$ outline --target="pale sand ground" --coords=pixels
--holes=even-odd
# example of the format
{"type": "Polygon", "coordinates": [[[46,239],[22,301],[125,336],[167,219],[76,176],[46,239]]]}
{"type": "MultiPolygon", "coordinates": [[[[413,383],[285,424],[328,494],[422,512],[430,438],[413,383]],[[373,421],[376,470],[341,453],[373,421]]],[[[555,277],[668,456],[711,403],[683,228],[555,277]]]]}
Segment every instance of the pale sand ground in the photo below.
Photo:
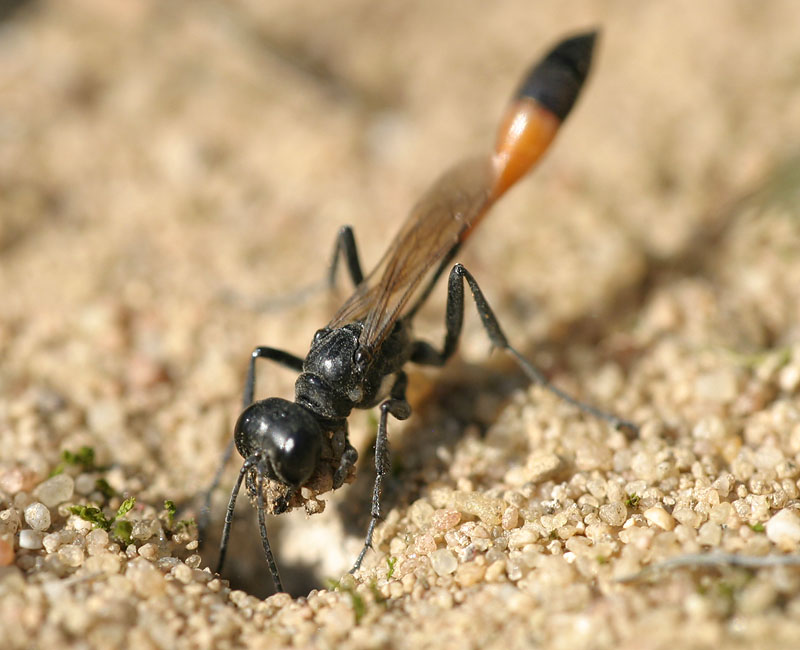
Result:
{"type": "MultiPolygon", "coordinates": [[[[798,553],[800,428],[800,41],[797,3],[494,3],[100,2],[32,2],[0,23],[0,558],[0,614],[4,647],[514,647],[588,648],[791,647],[800,637],[800,571],[795,568],[671,568],[627,584],[617,580],[670,557],[724,551],[750,556],[798,553]],[[279,562],[292,595],[272,596],[249,503],[242,502],[224,581],[213,577],[214,548],[197,551],[190,530],[165,541],[162,502],[175,500],[179,518],[196,514],[197,499],[232,431],[248,352],[256,344],[278,345],[301,354],[345,292],[274,313],[255,313],[248,303],[285,293],[321,277],[338,225],[353,223],[367,264],[374,263],[416,196],[448,164],[491,143],[495,122],[521,71],[565,32],[602,26],[602,43],[584,96],[543,166],[500,205],[461,257],[485,289],[509,336],[561,386],[642,424],[641,436],[632,441],[532,387],[489,347],[472,312],[458,357],[443,372],[411,372],[413,418],[390,426],[395,468],[386,490],[386,518],[361,573],[328,592],[325,579],[341,577],[359,550],[371,476],[368,451],[375,416],[354,415],[351,435],[363,455],[357,482],[334,495],[323,515],[292,514],[269,521],[279,562]],[[101,471],[67,467],[76,489],[64,505],[51,505],[43,550],[19,549],[20,530],[47,523],[22,513],[32,501],[50,499],[38,486],[58,464],[61,451],[94,447],[101,471]],[[66,506],[101,499],[92,486],[101,476],[117,491],[108,508],[134,495],[134,542],[127,549],[70,515],[66,506]]],[[[291,395],[292,374],[263,368],[258,395],[291,395]]],[[[421,334],[440,340],[444,287],[418,322],[421,334]]],[[[222,489],[213,502],[216,536],[227,496],[222,489]]],[[[42,535],[21,533],[26,546],[42,535]]]]}

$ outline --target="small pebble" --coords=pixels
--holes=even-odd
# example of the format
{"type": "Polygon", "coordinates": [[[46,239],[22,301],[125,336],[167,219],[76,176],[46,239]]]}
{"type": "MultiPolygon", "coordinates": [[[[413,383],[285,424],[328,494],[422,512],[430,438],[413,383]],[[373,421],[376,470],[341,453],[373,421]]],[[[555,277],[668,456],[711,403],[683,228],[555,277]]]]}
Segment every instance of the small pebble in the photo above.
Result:
{"type": "Polygon", "coordinates": [[[409,505],[409,516],[412,522],[419,528],[424,528],[431,518],[435,511],[432,505],[426,499],[420,499],[409,505]]]}
{"type": "Polygon", "coordinates": [[[41,531],[45,531],[51,526],[51,517],[49,509],[42,503],[38,502],[34,502],[27,506],[24,512],[24,517],[27,524],[35,530],[41,531]]]}
{"type": "Polygon", "coordinates": [[[455,573],[455,579],[457,583],[463,587],[467,587],[476,584],[482,580],[486,572],[486,567],[478,564],[475,562],[468,562],[459,566],[458,567],[455,573]]]}
{"type": "Polygon", "coordinates": [[[643,514],[646,520],[664,530],[669,531],[673,530],[676,524],[675,519],[664,509],[658,506],[654,506],[646,510],[643,514]]]}
{"type": "Polygon", "coordinates": [[[772,470],[784,460],[784,456],[782,451],[772,446],[766,446],[759,448],[753,456],[753,461],[755,466],[760,469],[769,471],[772,470]]]}
{"type": "Polygon", "coordinates": [[[781,369],[778,380],[781,390],[788,393],[792,393],[796,391],[800,385],[800,364],[795,363],[788,365],[781,369]]]}
{"type": "Polygon", "coordinates": [[[100,528],[98,528],[89,532],[86,536],[86,544],[87,550],[90,555],[98,555],[106,552],[106,548],[109,542],[109,537],[108,532],[100,528]]]}
{"type": "Polygon", "coordinates": [[[729,403],[735,398],[738,392],[738,379],[736,374],[733,370],[726,368],[720,369],[702,374],[697,377],[694,384],[694,394],[698,399],[717,403],[729,403]]]}
{"type": "Polygon", "coordinates": [[[14,534],[21,528],[21,522],[19,514],[16,508],[7,508],[7,509],[0,511],[0,529],[3,533],[14,534]]]}
{"type": "Polygon", "coordinates": [[[527,480],[533,482],[539,482],[553,475],[560,467],[562,463],[560,458],[556,455],[551,453],[542,453],[531,456],[526,464],[527,476],[527,480]]]}
{"type": "Polygon", "coordinates": [[[389,586],[389,597],[393,600],[398,600],[403,596],[404,592],[403,586],[400,581],[392,581],[389,586]]]}
{"type": "Polygon", "coordinates": [[[106,552],[98,555],[91,556],[85,560],[83,567],[89,572],[99,572],[112,575],[119,573],[122,564],[118,555],[106,552]]]}
{"type": "Polygon", "coordinates": [[[461,521],[461,513],[455,510],[439,509],[434,511],[431,517],[431,525],[434,530],[438,532],[444,532],[453,528],[461,521]]]}
{"type": "Polygon", "coordinates": [[[390,555],[397,557],[403,554],[408,545],[405,540],[399,537],[395,537],[390,540],[389,546],[389,551],[390,555]]]}
{"type": "Polygon", "coordinates": [[[485,539],[489,537],[488,532],[485,527],[475,522],[466,522],[460,526],[459,530],[462,534],[471,539],[485,539]]]}
{"type": "Polygon", "coordinates": [[[513,582],[515,582],[523,578],[527,570],[527,568],[520,559],[510,558],[506,563],[506,573],[509,579],[513,582]]]}
{"type": "Polygon", "coordinates": [[[743,588],[737,598],[737,604],[744,615],[748,615],[763,614],[775,601],[778,596],[778,593],[774,585],[768,581],[757,580],[752,582],[743,588]]]}
{"type": "Polygon", "coordinates": [[[74,490],[74,480],[69,476],[65,474],[59,474],[48,479],[37,486],[34,490],[34,496],[42,502],[46,507],[54,507],[68,500],[73,496],[74,490]]]}
{"type": "Polygon", "coordinates": [[[602,521],[612,526],[621,526],[627,517],[627,509],[624,503],[620,502],[615,502],[613,503],[605,504],[599,508],[599,516],[602,521]]]}
{"type": "Polygon", "coordinates": [[[30,529],[23,529],[19,535],[19,544],[20,548],[32,550],[41,549],[43,536],[41,531],[30,529]]]}
{"type": "Polygon", "coordinates": [[[788,551],[795,551],[800,543],[800,517],[794,510],[782,509],[767,521],[765,528],[767,538],[778,546],[781,550],[788,551]]]}
{"type": "Polygon", "coordinates": [[[17,467],[15,467],[0,473],[0,490],[10,495],[14,495],[19,492],[32,490],[36,477],[35,473],[30,470],[17,467]]]}
{"type": "Polygon", "coordinates": [[[14,551],[13,542],[6,536],[0,537],[0,567],[9,566],[14,562],[15,555],[14,551]]]}
{"type": "MultiPolygon", "coordinates": [[[[150,563],[142,558],[137,558],[128,564],[125,572],[132,582],[137,593],[146,598],[157,597],[163,595],[167,587],[165,579],[161,572],[150,563]]],[[[191,569],[181,564],[188,571],[191,575],[191,569]]]]}
{"type": "Polygon", "coordinates": [[[94,491],[97,482],[96,478],[92,474],[82,473],[75,478],[74,488],[77,493],[85,496],[88,495],[94,491]]]}
{"type": "Polygon", "coordinates": [[[436,543],[432,535],[428,534],[421,534],[416,537],[414,544],[417,552],[424,555],[432,552],[436,550],[436,543]]]}
{"type": "Polygon", "coordinates": [[[141,520],[133,523],[131,535],[131,538],[140,541],[148,540],[156,534],[158,530],[158,522],[151,520],[141,520]]]}
{"type": "Polygon", "coordinates": [[[163,557],[158,560],[156,564],[160,569],[164,571],[171,570],[180,563],[180,559],[175,557],[163,557]]]}
{"type": "Polygon", "coordinates": [[[84,552],[82,548],[73,544],[68,544],[60,547],[58,550],[58,557],[64,565],[75,568],[79,567],[83,564],[84,556],[84,552]]]}
{"type": "Polygon", "coordinates": [[[726,502],[722,502],[714,506],[713,506],[709,513],[709,521],[721,525],[727,522],[733,509],[730,503],[726,502]]]}
{"type": "Polygon", "coordinates": [[[91,406],[87,411],[86,415],[87,423],[92,430],[101,435],[107,435],[111,431],[118,431],[123,427],[124,419],[124,414],[122,408],[113,400],[107,399],[98,401],[91,406]]]}
{"type": "Polygon", "coordinates": [[[28,505],[36,500],[30,493],[26,492],[20,492],[14,495],[12,503],[13,507],[19,510],[24,510],[28,505]]]}
{"type": "Polygon", "coordinates": [[[673,511],[672,515],[678,522],[690,528],[697,528],[700,524],[702,520],[702,516],[698,512],[687,506],[676,506],[673,511]]]}
{"type": "Polygon", "coordinates": [[[148,560],[153,560],[157,559],[158,555],[158,545],[151,543],[147,543],[138,548],[138,552],[140,556],[148,560]]]}
{"type": "Polygon", "coordinates": [[[417,576],[413,573],[407,573],[401,580],[405,594],[410,594],[414,589],[417,585],[417,576]]]}
{"type": "Polygon", "coordinates": [[[513,550],[521,548],[538,540],[539,536],[536,530],[528,528],[521,528],[510,531],[508,538],[508,547],[513,550]]]}
{"type": "Polygon", "coordinates": [[[177,580],[182,583],[187,584],[191,582],[192,578],[192,569],[185,564],[181,563],[176,565],[172,570],[172,573],[177,580]]]}
{"type": "Polygon", "coordinates": [[[494,582],[498,580],[502,577],[505,572],[505,560],[500,559],[490,564],[486,570],[485,575],[486,580],[490,582],[494,582]]]}
{"type": "Polygon", "coordinates": [[[697,539],[698,543],[715,547],[720,544],[722,536],[722,529],[720,525],[709,521],[703,524],[699,529],[697,539]]]}
{"type": "Polygon", "coordinates": [[[446,549],[440,549],[431,553],[430,556],[431,565],[433,569],[439,576],[443,576],[451,574],[456,571],[458,564],[456,557],[452,552],[446,549]]]}
{"type": "Polygon", "coordinates": [[[544,527],[548,534],[567,524],[569,517],[569,513],[563,510],[553,515],[543,515],[540,519],[540,524],[544,527]]]}
{"type": "Polygon", "coordinates": [[[470,543],[465,547],[457,550],[456,552],[457,558],[459,562],[469,562],[475,558],[478,553],[478,549],[474,543],[470,543]]]}
{"type": "Polygon", "coordinates": [[[459,510],[460,512],[476,516],[484,523],[490,526],[498,525],[501,519],[500,502],[481,493],[475,492],[455,492],[453,500],[455,509],[459,510]]]}
{"type": "Polygon", "coordinates": [[[501,523],[503,529],[506,530],[516,529],[519,524],[519,510],[516,506],[510,505],[505,510],[502,516],[501,523]]]}
{"type": "Polygon", "coordinates": [[[451,593],[447,591],[439,591],[433,598],[433,602],[442,610],[448,610],[453,608],[453,597],[451,593]]]}
{"type": "Polygon", "coordinates": [[[42,543],[44,548],[48,553],[54,553],[63,542],[63,531],[58,532],[50,533],[43,537],[42,543]]]}

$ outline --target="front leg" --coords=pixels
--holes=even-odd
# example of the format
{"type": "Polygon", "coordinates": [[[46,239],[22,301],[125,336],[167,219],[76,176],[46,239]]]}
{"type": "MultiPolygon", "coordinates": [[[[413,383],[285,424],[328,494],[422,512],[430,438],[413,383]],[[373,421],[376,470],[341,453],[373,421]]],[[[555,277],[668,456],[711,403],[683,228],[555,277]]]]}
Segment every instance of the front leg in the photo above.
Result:
{"type": "Polygon", "coordinates": [[[333,489],[335,490],[342,486],[344,482],[347,478],[358,459],[358,452],[351,444],[345,433],[345,448],[342,454],[339,465],[333,476],[333,489]]]}
{"type": "Polygon", "coordinates": [[[371,510],[371,517],[367,532],[364,546],[350,571],[352,573],[359,569],[367,552],[371,547],[375,527],[381,516],[380,502],[382,491],[383,478],[389,472],[389,448],[387,432],[387,421],[390,414],[398,420],[405,420],[411,415],[411,408],[405,397],[407,385],[407,377],[404,372],[399,372],[388,399],[380,405],[380,417],[375,446],[375,457],[376,475],[373,490],[371,510]]]}

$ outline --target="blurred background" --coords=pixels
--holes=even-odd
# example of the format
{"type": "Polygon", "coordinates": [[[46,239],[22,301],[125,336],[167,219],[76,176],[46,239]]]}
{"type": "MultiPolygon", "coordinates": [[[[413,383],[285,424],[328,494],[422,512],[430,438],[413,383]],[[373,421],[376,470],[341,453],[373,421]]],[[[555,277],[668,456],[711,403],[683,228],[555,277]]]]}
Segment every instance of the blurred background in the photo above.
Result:
{"type": "MultiPolygon", "coordinates": [[[[4,1],[0,3],[0,390],[6,424],[0,430],[0,459],[45,475],[63,449],[92,444],[102,461],[125,469],[119,487],[193,508],[195,495],[208,483],[235,421],[249,351],[257,344],[278,346],[302,355],[349,288],[278,311],[252,308],[322,278],[340,225],[353,224],[366,268],[376,262],[416,198],[445,167],[464,156],[489,150],[502,109],[526,68],[564,34],[595,27],[603,32],[585,92],[541,167],[501,202],[460,257],[480,282],[511,339],[549,372],[592,373],[641,319],[642,306],[667,279],[699,274],[706,288],[732,287],[729,307],[715,311],[716,329],[693,329],[691,316],[676,324],[654,306],[653,328],[685,326],[682,333],[702,344],[713,338],[749,350],[797,339],[798,314],[788,280],[798,274],[795,253],[755,247],[762,234],[745,234],[724,258],[715,257],[731,224],[745,218],[755,201],[775,212],[789,204],[791,217],[766,220],[772,244],[796,233],[800,148],[800,7],[794,2],[594,2],[466,1],[382,3],[354,0],[326,3],[287,1],[103,2],[98,0],[4,1]]],[[[331,523],[285,524],[275,535],[279,558],[290,565],[312,567],[297,580],[304,587],[345,567],[360,545],[357,530],[328,561],[330,528],[343,525],[332,507],[331,523]],[[292,534],[313,547],[304,560],[292,534]]],[[[471,313],[460,356],[482,365],[490,347],[471,313]]],[[[294,376],[270,367],[259,376],[258,395],[291,395],[294,376]]],[[[419,330],[438,340],[442,333],[444,286],[420,319],[419,330]]],[[[491,420],[509,391],[497,390],[460,421],[491,420]]],[[[412,376],[415,404],[448,382],[434,374],[412,376]]],[[[236,545],[259,547],[248,504],[244,504],[236,545]]],[[[363,413],[353,418],[353,437],[364,455],[375,421],[363,413]]],[[[432,415],[414,425],[417,437],[446,425],[432,415]]],[[[232,568],[252,566],[247,553],[233,549],[232,568]]],[[[687,314],[695,311],[695,288],[684,297],[687,314]]],[[[214,499],[218,522],[226,494],[214,499]]],[[[400,451],[419,444],[403,437],[400,451]]]]}

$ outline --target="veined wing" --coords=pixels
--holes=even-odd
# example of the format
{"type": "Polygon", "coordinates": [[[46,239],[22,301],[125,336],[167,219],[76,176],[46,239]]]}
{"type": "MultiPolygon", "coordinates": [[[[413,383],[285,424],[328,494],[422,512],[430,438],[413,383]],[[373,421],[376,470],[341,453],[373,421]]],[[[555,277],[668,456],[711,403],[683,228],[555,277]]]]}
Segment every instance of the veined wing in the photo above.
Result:
{"type": "Polygon", "coordinates": [[[454,246],[464,239],[488,208],[494,176],[490,158],[465,160],[450,169],[424,194],[378,264],[341,308],[328,326],[334,328],[356,320],[365,320],[360,343],[371,349],[383,340],[428,272],[440,262],[454,246]]]}

